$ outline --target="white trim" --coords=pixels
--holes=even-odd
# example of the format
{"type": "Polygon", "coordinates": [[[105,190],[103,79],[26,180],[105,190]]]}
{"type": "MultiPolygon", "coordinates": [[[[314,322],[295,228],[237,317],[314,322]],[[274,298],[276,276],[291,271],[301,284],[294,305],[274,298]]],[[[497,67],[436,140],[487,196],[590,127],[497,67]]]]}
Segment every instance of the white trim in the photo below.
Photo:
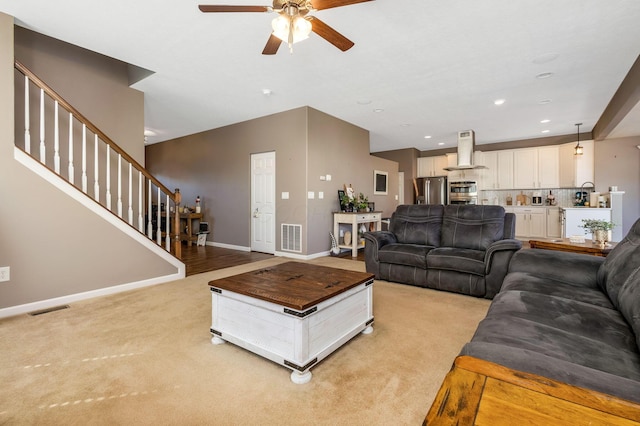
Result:
{"type": "Polygon", "coordinates": [[[4,318],[18,315],[62,305],[84,300],[118,293],[169,282],[184,278],[184,274],[178,273],[160,277],[109,287],[102,288],[85,292],[19,305],[6,308],[0,309],[0,318],[4,318]]]}
{"type": "Polygon", "coordinates": [[[216,242],[207,242],[207,245],[209,245],[217,247],[224,248],[241,251],[249,252],[251,251],[251,247],[233,245],[229,244],[222,243],[216,242]]]}
{"type": "Polygon", "coordinates": [[[299,260],[311,260],[316,258],[325,257],[330,255],[330,251],[321,252],[308,255],[300,255],[288,252],[278,251],[274,253],[275,256],[282,257],[291,258],[299,260]]]}
{"type": "Polygon", "coordinates": [[[70,184],[65,180],[47,168],[43,166],[37,161],[17,147],[14,147],[14,157],[16,160],[70,197],[77,201],[82,205],[132,238],[178,269],[177,274],[185,276],[186,270],[185,264],[158,245],[153,242],[91,198],[70,184]]]}

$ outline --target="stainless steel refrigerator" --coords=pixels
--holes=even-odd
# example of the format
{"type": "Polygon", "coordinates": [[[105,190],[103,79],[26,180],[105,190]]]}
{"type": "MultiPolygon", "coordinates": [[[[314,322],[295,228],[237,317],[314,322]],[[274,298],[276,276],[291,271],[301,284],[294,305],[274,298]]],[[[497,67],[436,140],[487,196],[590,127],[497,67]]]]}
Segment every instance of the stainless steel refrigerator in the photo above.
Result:
{"type": "Polygon", "coordinates": [[[447,177],[443,176],[438,177],[434,177],[416,178],[415,193],[416,191],[416,204],[441,204],[445,205],[448,204],[448,192],[447,177]]]}

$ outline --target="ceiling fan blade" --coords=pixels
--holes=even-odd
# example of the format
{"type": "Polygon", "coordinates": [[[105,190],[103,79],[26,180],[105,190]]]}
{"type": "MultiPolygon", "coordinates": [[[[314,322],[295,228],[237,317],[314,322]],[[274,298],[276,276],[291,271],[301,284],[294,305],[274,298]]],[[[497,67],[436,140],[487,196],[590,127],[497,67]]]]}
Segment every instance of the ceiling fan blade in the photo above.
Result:
{"type": "Polygon", "coordinates": [[[271,11],[271,8],[267,6],[249,6],[227,5],[198,5],[200,11],[205,12],[267,12],[271,11]]]}
{"type": "Polygon", "coordinates": [[[282,40],[274,35],[272,33],[270,37],[268,40],[262,53],[264,55],[272,55],[276,54],[277,51],[281,44],[282,40]]]}
{"type": "Polygon", "coordinates": [[[312,31],[317,34],[321,37],[341,50],[345,51],[349,49],[354,46],[354,43],[317,18],[312,16],[307,18],[312,25],[312,31]]]}
{"type": "Polygon", "coordinates": [[[338,7],[344,6],[371,1],[374,0],[311,0],[312,6],[314,10],[320,10],[338,7]]]}

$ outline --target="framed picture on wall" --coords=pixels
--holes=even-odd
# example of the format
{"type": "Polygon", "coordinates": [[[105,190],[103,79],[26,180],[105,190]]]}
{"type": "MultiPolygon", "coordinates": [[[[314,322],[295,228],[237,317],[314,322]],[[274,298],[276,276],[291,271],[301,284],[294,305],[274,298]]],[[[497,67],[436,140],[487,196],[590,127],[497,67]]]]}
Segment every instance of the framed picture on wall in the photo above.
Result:
{"type": "Polygon", "coordinates": [[[376,170],[374,170],[374,195],[388,195],[388,172],[376,170]]]}

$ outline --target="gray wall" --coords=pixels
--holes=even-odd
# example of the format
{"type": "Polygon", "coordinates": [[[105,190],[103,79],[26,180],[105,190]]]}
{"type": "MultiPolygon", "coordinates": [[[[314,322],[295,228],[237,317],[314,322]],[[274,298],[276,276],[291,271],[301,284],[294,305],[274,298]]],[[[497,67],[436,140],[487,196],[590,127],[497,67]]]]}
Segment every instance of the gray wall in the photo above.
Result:
{"type": "Polygon", "coordinates": [[[369,156],[369,135],[367,131],[308,107],[304,107],[153,145],[146,147],[146,163],[149,170],[170,188],[179,188],[187,205],[191,205],[198,194],[203,199],[204,218],[213,230],[207,239],[218,244],[250,248],[250,154],[271,151],[276,152],[276,251],[280,250],[280,227],[282,223],[303,225],[303,255],[325,252],[330,248],[329,234],[333,225],[332,212],[338,209],[337,190],[348,184],[367,195],[386,216],[395,210],[397,189],[397,163],[369,156]],[[389,171],[389,196],[373,196],[373,169],[389,171]],[[320,175],[332,175],[330,182],[320,180],[320,175]],[[281,192],[289,192],[289,200],[281,200],[281,192]],[[309,191],[314,191],[315,199],[306,199],[309,191]],[[320,191],[324,193],[324,199],[317,198],[320,191]]]}
{"type": "Polygon", "coordinates": [[[618,186],[618,191],[624,191],[623,202],[623,234],[626,234],[635,221],[640,217],[640,151],[637,147],[640,143],[640,136],[624,138],[608,139],[595,142],[595,174],[596,192],[608,192],[609,186],[618,186]]]}
{"type": "MultiPolygon", "coordinates": [[[[176,273],[177,269],[159,258],[143,246],[117,231],[112,226],[14,160],[14,27],[13,18],[0,13],[0,94],[0,158],[0,257],[0,266],[11,266],[11,281],[0,283],[0,309],[163,276],[176,273]]],[[[140,103],[129,105],[126,99],[114,99],[109,92],[114,88],[92,84],[103,81],[101,77],[94,80],[89,69],[85,69],[81,79],[68,76],[78,76],[75,70],[83,60],[83,55],[75,55],[67,62],[61,60],[56,63],[36,59],[45,48],[34,41],[30,47],[36,74],[58,76],[52,80],[70,79],[75,93],[87,92],[85,99],[93,98],[109,104],[108,108],[115,110],[142,107],[140,103]]],[[[105,132],[115,134],[119,132],[107,126],[105,132]]],[[[68,98],[65,89],[57,88],[61,95],[68,98]]]]}

